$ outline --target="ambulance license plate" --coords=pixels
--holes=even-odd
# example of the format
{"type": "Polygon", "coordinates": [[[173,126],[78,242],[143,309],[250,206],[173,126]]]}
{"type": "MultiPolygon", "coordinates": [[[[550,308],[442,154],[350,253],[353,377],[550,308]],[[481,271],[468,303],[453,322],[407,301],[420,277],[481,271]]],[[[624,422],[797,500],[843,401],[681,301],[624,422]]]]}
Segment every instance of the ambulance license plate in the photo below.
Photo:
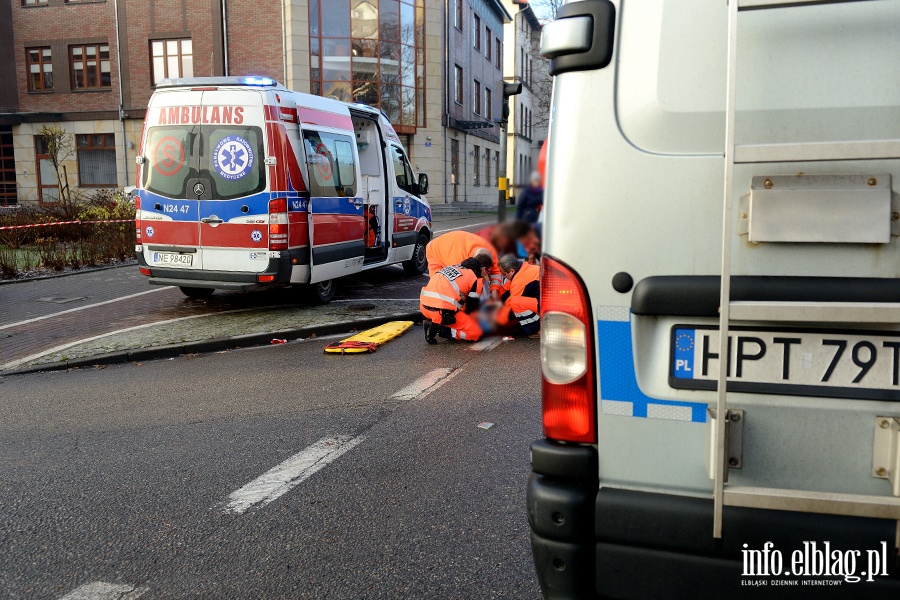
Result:
{"type": "Polygon", "coordinates": [[[153,262],[156,264],[162,264],[184,266],[192,266],[193,254],[184,254],[160,252],[154,252],[153,257],[153,262]]]}
{"type": "MultiPolygon", "coordinates": [[[[728,389],[738,392],[900,401],[900,332],[734,327],[729,330],[728,389]]],[[[716,327],[677,325],[672,330],[669,379],[671,387],[683,389],[714,390],[717,386],[720,333],[716,327]]]]}

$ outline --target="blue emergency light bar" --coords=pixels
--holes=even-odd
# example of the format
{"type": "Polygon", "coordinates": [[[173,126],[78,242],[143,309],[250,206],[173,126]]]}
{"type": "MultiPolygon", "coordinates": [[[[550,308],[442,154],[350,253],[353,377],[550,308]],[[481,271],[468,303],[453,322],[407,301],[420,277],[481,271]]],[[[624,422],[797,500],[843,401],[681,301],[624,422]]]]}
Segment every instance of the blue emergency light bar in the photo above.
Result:
{"type": "Polygon", "coordinates": [[[225,77],[201,77],[179,78],[169,78],[161,80],[156,86],[157,88],[184,87],[205,87],[238,86],[271,87],[285,89],[282,85],[273,79],[268,77],[258,76],[229,76],[225,77]]]}

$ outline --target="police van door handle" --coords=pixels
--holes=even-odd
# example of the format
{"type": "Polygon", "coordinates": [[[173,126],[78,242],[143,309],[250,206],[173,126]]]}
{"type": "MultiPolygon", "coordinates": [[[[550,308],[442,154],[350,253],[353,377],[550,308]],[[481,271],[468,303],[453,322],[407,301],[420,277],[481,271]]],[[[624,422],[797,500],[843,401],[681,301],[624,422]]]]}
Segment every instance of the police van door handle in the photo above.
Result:
{"type": "Polygon", "coordinates": [[[395,202],[395,206],[396,204],[397,208],[402,208],[403,204],[403,200],[401,199],[396,199],[395,202]]]}
{"type": "Polygon", "coordinates": [[[359,197],[355,198],[353,203],[356,208],[361,208],[363,204],[363,199],[359,197]]]}
{"type": "Polygon", "coordinates": [[[201,223],[209,224],[214,226],[219,224],[224,223],[224,220],[219,218],[215,215],[200,219],[201,223]]]}

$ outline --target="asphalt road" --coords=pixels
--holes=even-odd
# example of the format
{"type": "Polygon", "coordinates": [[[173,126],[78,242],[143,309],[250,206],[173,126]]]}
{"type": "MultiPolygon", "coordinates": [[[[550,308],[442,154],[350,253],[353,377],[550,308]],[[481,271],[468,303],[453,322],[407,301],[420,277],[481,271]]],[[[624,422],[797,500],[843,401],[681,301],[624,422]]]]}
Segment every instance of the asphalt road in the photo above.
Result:
{"type": "Polygon", "coordinates": [[[531,561],[525,503],[529,443],[540,435],[538,342],[534,340],[481,344],[479,349],[447,342],[427,347],[418,327],[371,355],[323,355],[325,339],[137,364],[0,379],[0,597],[5,598],[442,598],[539,598],[531,561]],[[488,430],[475,426],[484,421],[496,423],[488,430]]]}
{"type": "MultiPolygon", "coordinates": [[[[74,274],[69,276],[0,285],[0,366],[80,340],[137,326],[179,318],[212,314],[248,308],[303,305],[295,289],[283,288],[246,292],[218,292],[206,300],[187,299],[177,288],[153,286],[137,270],[136,265],[74,274]]],[[[416,298],[423,283],[421,278],[408,278],[398,265],[368,271],[339,281],[337,300],[350,300],[368,298],[416,298]]],[[[455,229],[475,230],[496,220],[492,214],[464,214],[435,216],[434,227],[436,235],[455,229]]]]}

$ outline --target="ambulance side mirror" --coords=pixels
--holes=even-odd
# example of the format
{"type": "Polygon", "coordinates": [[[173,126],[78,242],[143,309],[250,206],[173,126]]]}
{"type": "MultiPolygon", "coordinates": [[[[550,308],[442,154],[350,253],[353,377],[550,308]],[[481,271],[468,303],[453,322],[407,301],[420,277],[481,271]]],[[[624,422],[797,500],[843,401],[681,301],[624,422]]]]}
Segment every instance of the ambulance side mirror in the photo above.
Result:
{"type": "Polygon", "coordinates": [[[418,180],[418,195],[424,195],[428,193],[429,189],[429,183],[427,174],[421,173],[418,180]]]}

